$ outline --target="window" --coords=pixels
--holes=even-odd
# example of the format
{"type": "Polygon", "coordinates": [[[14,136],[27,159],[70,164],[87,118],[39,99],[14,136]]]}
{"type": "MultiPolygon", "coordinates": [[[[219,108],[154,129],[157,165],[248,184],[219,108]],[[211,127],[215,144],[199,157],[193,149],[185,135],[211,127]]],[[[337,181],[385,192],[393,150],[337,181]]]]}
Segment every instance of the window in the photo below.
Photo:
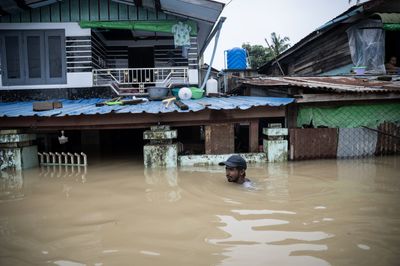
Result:
{"type": "Polygon", "coordinates": [[[65,34],[64,30],[31,30],[29,31],[0,31],[1,61],[4,62],[2,74],[3,84],[8,86],[17,85],[59,84],[66,83],[65,41],[65,34]]]}

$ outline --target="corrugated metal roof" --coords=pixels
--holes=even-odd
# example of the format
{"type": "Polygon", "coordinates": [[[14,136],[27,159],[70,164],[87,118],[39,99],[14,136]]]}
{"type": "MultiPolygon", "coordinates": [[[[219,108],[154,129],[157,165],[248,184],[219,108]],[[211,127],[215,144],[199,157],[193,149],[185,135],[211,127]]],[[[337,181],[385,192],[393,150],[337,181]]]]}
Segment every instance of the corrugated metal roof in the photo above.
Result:
{"type": "Polygon", "coordinates": [[[377,13],[373,14],[376,15],[380,17],[383,23],[400,23],[400,13],[377,13]]]}
{"type": "Polygon", "coordinates": [[[59,100],[63,103],[63,108],[46,111],[33,111],[32,101],[26,102],[18,102],[0,103],[0,117],[25,117],[29,116],[52,117],[72,116],[83,115],[98,115],[112,113],[116,113],[120,114],[125,113],[137,114],[144,113],[156,114],[160,113],[183,112],[197,112],[205,109],[220,110],[226,110],[239,109],[244,110],[258,106],[280,106],[289,104],[293,102],[294,98],[259,97],[241,96],[230,96],[232,97],[210,98],[204,98],[196,100],[183,100],[182,102],[189,106],[189,110],[180,110],[174,103],[167,107],[160,101],[151,101],[135,105],[120,105],[96,107],[96,103],[104,101],[104,99],[94,98],[96,99],[66,100],[59,100]],[[209,104],[209,106],[204,106],[209,104]]]}
{"type": "Polygon", "coordinates": [[[350,77],[337,76],[333,77],[265,77],[248,79],[242,82],[243,85],[248,85],[270,87],[277,86],[287,86],[300,87],[330,91],[342,93],[344,92],[351,93],[400,93],[400,81],[382,81],[372,78],[360,78],[350,77]]]}

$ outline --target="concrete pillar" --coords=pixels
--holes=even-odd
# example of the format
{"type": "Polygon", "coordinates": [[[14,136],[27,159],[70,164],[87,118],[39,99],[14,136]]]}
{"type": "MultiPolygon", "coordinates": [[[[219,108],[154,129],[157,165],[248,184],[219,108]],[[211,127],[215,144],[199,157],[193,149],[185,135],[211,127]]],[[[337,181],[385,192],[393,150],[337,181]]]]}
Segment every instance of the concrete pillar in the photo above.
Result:
{"type": "Polygon", "coordinates": [[[178,147],[177,143],[172,143],[173,139],[177,138],[177,130],[171,130],[169,126],[154,126],[149,130],[145,131],[143,134],[143,138],[146,140],[150,140],[149,144],[144,145],[144,163],[145,167],[149,168],[166,167],[177,167],[178,147]]]}
{"type": "Polygon", "coordinates": [[[36,145],[32,145],[32,141],[36,139],[36,134],[24,134],[17,130],[0,130],[0,170],[10,168],[18,170],[30,168],[38,166],[38,156],[37,154],[38,150],[36,145]]]}
{"type": "Polygon", "coordinates": [[[267,160],[270,162],[278,162],[287,161],[288,157],[288,141],[284,139],[288,134],[288,128],[263,128],[263,134],[266,135],[267,139],[264,139],[263,142],[264,151],[267,155],[267,160]]]}
{"type": "Polygon", "coordinates": [[[205,126],[205,154],[227,154],[234,153],[234,123],[225,123],[223,124],[214,124],[205,126]]]}

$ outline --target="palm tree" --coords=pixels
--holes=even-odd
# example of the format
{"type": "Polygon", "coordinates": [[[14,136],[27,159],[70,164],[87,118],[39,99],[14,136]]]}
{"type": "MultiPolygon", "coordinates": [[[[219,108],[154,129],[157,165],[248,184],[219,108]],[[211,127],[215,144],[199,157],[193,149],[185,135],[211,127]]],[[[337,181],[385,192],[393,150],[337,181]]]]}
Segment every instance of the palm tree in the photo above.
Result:
{"type": "Polygon", "coordinates": [[[271,43],[270,47],[273,52],[275,56],[277,56],[281,53],[287,49],[291,46],[288,42],[290,41],[289,37],[284,37],[282,38],[274,32],[272,32],[271,35],[271,39],[272,43],[271,43]]]}

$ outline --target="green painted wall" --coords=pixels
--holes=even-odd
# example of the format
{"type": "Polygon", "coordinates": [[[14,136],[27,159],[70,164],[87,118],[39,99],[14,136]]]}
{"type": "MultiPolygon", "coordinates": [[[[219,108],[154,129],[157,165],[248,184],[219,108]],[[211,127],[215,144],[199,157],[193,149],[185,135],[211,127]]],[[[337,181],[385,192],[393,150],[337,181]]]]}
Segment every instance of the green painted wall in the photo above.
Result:
{"type": "Polygon", "coordinates": [[[157,12],[153,10],[117,3],[110,0],[63,0],[62,2],[58,2],[51,5],[24,11],[20,13],[8,16],[0,16],[0,23],[39,22],[78,22],[82,20],[87,21],[114,21],[137,20],[147,21],[164,20],[175,20],[179,19],[178,17],[166,14],[162,12],[157,12]]]}

